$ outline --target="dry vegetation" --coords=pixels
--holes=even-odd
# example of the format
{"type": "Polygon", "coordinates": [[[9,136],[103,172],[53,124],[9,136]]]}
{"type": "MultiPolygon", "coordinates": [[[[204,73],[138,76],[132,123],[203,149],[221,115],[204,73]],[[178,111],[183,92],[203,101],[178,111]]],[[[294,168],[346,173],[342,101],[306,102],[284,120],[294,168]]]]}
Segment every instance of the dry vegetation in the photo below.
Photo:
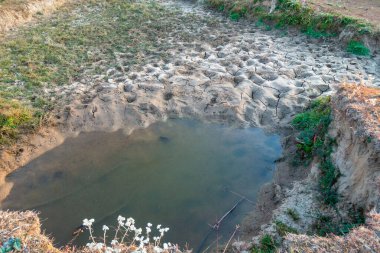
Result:
{"type": "Polygon", "coordinates": [[[368,132],[372,134],[374,139],[380,140],[380,124],[379,126],[380,118],[380,89],[375,87],[367,87],[363,85],[345,84],[341,88],[337,93],[342,97],[346,96],[349,103],[347,109],[358,115],[358,119],[362,125],[368,132]]]}
{"type": "Polygon", "coordinates": [[[359,227],[351,231],[348,235],[341,237],[333,235],[326,237],[321,237],[290,234],[285,237],[284,247],[288,252],[301,253],[322,253],[327,252],[331,253],[346,252],[380,252],[380,214],[369,214],[367,218],[367,222],[365,226],[359,227]]]}
{"type": "Polygon", "coordinates": [[[53,247],[51,240],[46,236],[41,233],[40,225],[40,221],[36,213],[31,211],[21,212],[16,212],[0,211],[0,238],[1,242],[5,242],[12,236],[16,237],[21,239],[22,243],[22,247],[31,253],[39,253],[43,252],[50,253],[55,253],[60,251],[53,247]]]}

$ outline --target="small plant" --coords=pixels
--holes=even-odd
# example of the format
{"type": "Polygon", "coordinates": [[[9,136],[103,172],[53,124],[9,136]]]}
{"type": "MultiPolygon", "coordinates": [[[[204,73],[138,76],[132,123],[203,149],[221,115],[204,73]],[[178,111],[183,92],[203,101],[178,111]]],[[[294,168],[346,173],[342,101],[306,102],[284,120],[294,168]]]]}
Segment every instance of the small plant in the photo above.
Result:
{"type": "Polygon", "coordinates": [[[300,218],[299,213],[294,209],[292,209],[288,208],[286,212],[293,220],[294,221],[296,222],[300,220],[300,218]]]}
{"type": "Polygon", "coordinates": [[[18,137],[21,132],[27,132],[37,127],[39,121],[38,116],[36,112],[22,105],[18,102],[14,100],[0,99],[0,144],[8,144],[18,137]]]}
{"type": "Polygon", "coordinates": [[[281,237],[285,236],[287,233],[291,233],[296,234],[299,232],[296,229],[291,227],[287,225],[281,221],[276,221],[275,224],[276,225],[276,229],[278,233],[281,237]]]}
{"type": "Polygon", "coordinates": [[[320,190],[323,200],[324,203],[328,205],[333,206],[338,202],[338,195],[337,190],[334,186],[338,179],[340,175],[339,171],[336,169],[332,162],[330,157],[329,157],[320,162],[320,166],[321,174],[319,180],[319,184],[320,190]]]}
{"type": "Polygon", "coordinates": [[[92,226],[95,220],[93,219],[83,219],[83,226],[88,229],[90,242],[86,244],[86,249],[90,252],[100,252],[104,253],[123,252],[153,252],[160,253],[165,251],[167,252],[176,251],[179,249],[170,243],[162,243],[162,239],[164,235],[170,228],[162,228],[160,224],[156,227],[158,234],[152,237],[152,224],[148,223],[145,229],[145,233],[143,233],[143,228],[135,228],[135,220],[132,218],[124,219],[126,218],[118,215],[117,221],[118,223],[115,232],[110,243],[107,240],[107,233],[110,228],[104,224],[102,228],[103,232],[103,237],[97,240],[93,234],[94,232],[92,226]]]}
{"type": "Polygon", "coordinates": [[[339,211],[337,211],[338,217],[335,217],[327,215],[322,215],[322,214],[317,217],[316,221],[313,226],[316,232],[320,236],[325,236],[331,234],[340,235],[344,235],[350,232],[354,228],[360,225],[365,223],[365,217],[363,208],[357,208],[353,207],[348,211],[348,216],[344,219],[340,217],[339,211]]]}
{"type": "Polygon", "coordinates": [[[368,56],[370,55],[370,51],[363,43],[359,41],[352,40],[348,43],[347,47],[347,51],[353,54],[361,56],[368,56]]]}
{"type": "Polygon", "coordinates": [[[296,115],[291,124],[300,132],[296,139],[297,145],[298,150],[296,159],[303,160],[308,164],[314,156],[319,150],[323,145],[324,141],[331,119],[330,97],[323,97],[312,102],[311,106],[303,113],[296,115]]]}
{"type": "Polygon", "coordinates": [[[259,247],[255,247],[250,251],[253,253],[274,253],[276,250],[276,243],[274,239],[271,235],[266,234],[261,238],[260,245],[259,247]]]}

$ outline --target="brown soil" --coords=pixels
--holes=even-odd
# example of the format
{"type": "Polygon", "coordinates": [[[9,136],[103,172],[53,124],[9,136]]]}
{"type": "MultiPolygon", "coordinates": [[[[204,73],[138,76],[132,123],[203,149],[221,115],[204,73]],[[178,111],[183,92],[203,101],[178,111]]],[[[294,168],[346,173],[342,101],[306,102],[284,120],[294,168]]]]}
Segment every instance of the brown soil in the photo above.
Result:
{"type": "Polygon", "coordinates": [[[64,4],[67,0],[50,0],[52,1],[44,0],[7,0],[3,1],[0,1],[0,35],[18,26],[31,21],[36,16],[49,14],[64,4]]]}
{"type": "Polygon", "coordinates": [[[361,1],[355,0],[308,0],[311,4],[321,11],[326,12],[333,12],[354,17],[366,20],[374,25],[380,29],[380,0],[359,0],[361,1]]]}

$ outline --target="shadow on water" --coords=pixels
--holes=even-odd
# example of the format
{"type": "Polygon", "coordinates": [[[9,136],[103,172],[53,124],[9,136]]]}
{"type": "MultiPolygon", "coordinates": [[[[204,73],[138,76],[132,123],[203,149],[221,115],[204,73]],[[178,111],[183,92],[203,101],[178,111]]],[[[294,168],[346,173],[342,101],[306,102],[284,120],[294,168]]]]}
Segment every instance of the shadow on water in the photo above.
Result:
{"type": "MultiPolygon", "coordinates": [[[[261,129],[239,129],[187,120],[172,120],[155,124],[146,129],[138,130],[126,137],[121,131],[112,133],[94,132],[81,134],[75,138],[68,139],[60,146],[46,153],[8,176],[7,181],[15,184],[9,195],[2,203],[3,208],[14,210],[34,209],[40,212],[47,233],[51,233],[59,246],[71,240],[71,232],[86,218],[96,218],[95,228],[100,234],[102,224],[115,225],[118,214],[135,218],[139,226],[144,227],[147,222],[162,224],[171,228],[165,240],[175,242],[183,246],[187,243],[195,250],[209,230],[208,223],[213,223],[235,204],[241,198],[231,193],[228,189],[241,193],[254,201],[261,186],[272,179],[274,163],[281,153],[280,138],[274,135],[266,135],[261,129]]],[[[241,203],[220,228],[220,236],[227,238],[246,213],[253,209],[250,203],[241,203]]],[[[87,238],[87,234],[79,237],[76,243],[83,244],[87,238]]]]}

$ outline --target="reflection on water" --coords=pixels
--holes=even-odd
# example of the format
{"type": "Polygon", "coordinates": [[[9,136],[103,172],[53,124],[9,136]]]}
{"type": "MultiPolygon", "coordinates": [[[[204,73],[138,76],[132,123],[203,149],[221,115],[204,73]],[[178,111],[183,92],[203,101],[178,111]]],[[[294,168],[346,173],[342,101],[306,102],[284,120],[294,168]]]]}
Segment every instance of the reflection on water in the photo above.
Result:
{"type": "MultiPolygon", "coordinates": [[[[260,186],[271,179],[274,166],[273,162],[280,154],[281,150],[279,137],[266,135],[261,129],[239,129],[187,120],[171,120],[155,124],[146,129],[138,130],[128,137],[121,132],[109,133],[96,132],[81,134],[76,138],[68,139],[64,144],[50,151],[8,176],[7,181],[14,183],[14,187],[6,200],[2,203],[2,207],[14,210],[25,209],[40,210],[44,228],[55,237],[58,244],[62,244],[71,240],[71,234],[74,228],[81,224],[84,218],[95,218],[96,222],[95,227],[100,234],[102,224],[115,225],[118,214],[135,218],[139,226],[144,227],[147,222],[162,224],[171,228],[166,237],[166,241],[178,242],[182,247],[187,243],[193,248],[197,248],[209,229],[208,223],[213,223],[238,201],[239,197],[231,193],[229,189],[242,194],[255,201],[260,186]]],[[[220,228],[220,236],[228,237],[242,218],[253,206],[243,201],[220,228]]],[[[80,244],[86,241],[88,234],[82,234],[76,242],[80,244]]]]}

